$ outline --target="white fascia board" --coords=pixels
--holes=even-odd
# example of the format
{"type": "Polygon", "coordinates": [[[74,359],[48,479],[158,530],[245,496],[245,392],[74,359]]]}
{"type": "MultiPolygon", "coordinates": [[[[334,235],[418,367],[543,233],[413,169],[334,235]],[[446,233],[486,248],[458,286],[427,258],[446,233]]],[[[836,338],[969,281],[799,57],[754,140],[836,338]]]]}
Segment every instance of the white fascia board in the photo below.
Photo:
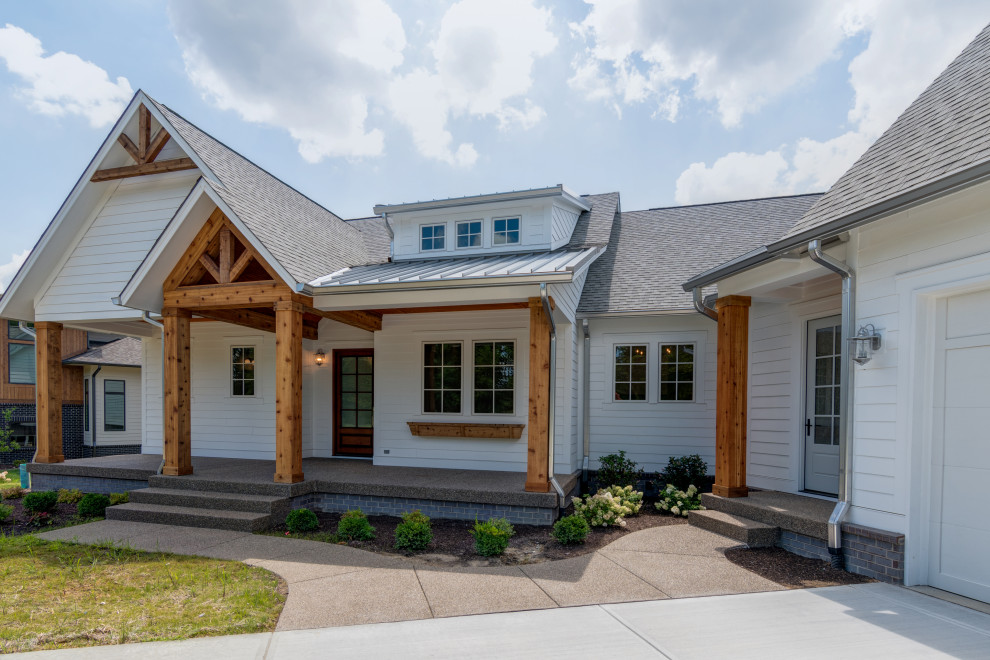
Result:
{"type": "Polygon", "coordinates": [[[550,197],[562,197],[583,210],[590,210],[590,206],[560,184],[550,187],[481,195],[388,205],[379,203],[372,208],[376,216],[385,213],[392,214],[415,211],[441,209],[465,206],[550,197]]]}
{"type": "Polygon", "coordinates": [[[580,312],[576,313],[576,319],[598,319],[615,318],[638,317],[652,317],[681,316],[692,314],[699,314],[694,308],[679,308],[681,309],[643,310],[616,311],[608,312],[580,312]]]}

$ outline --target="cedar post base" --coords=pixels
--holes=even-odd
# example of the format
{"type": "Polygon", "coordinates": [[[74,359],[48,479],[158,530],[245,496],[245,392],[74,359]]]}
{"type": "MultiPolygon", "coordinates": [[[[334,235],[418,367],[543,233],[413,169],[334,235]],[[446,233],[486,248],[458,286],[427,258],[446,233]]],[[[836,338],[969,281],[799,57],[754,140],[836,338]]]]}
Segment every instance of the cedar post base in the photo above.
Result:
{"type": "Polygon", "coordinates": [[[714,485],[712,489],[712,493],[717,496],[729,498],[747,497],[749,490],[747,486],[730,486],[714,485]]]}

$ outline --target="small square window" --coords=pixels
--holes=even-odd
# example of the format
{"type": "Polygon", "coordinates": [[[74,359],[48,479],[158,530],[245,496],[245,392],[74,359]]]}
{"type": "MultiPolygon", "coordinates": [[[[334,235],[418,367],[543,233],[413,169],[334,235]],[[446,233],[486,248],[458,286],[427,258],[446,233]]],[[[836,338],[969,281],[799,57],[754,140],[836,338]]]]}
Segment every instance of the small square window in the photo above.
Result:
{"type": "Polygon", "coordinates": [[[445,234],[446,224],[442,224],[421,225],[421,251],[434,251],[445,250],[445,234]]]}
{"type": "Polygon", "coordinates": [[[695,377],[695,344],[661,344],[660,349],[660,401],[694,401],[695,377]]]}
{"type": "Polygon", "coordinates": [[[493,220],[493,245],[499,245],[519,244],[520,240],[520,219],[517,217],[513,218],[503,218],[493,220]]]}
{"type": "Polygon", "coordinates": [[[248,346],[231,347],[231,362],[232,396],[255,396],[255,348],[248,346]]]}
{"type": "Polygon", "coordinates": [[[457,248],[474,248],[483,246],[481,238],[482,232],[482,223],[479,219],[478,221],[472,221],[458,222],[456,226],[456,244],[457,248]]]}
{"type": "Polygon", "coordinates": [[[614,401],[645,401],[647,397],[647,345],[615,345],[614,350],[614,401]]]}

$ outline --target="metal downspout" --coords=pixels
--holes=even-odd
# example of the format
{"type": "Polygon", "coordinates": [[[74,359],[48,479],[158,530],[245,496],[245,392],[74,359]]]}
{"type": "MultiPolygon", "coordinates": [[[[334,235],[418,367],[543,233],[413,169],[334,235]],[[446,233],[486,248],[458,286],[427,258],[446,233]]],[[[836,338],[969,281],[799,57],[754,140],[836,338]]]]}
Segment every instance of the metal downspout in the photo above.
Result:
{"type": "Polygon", "coordinates": [[[94,458],[97,438],[96,413],[97,407],[96,403],[98,399],[96,385],[96,378],[102,369],[102,365],[99,365],[90,378],[92,394],[91,401],[86,402],[86,406],[91,406],[90,411],[91,433],[91,449],[94,458]]]}
{"type": "Polygon", "coordinates": [[[581,378],[582,396],[582,427],[583,449],[582,474],[582,490],[586,489],[588,479],[591,440],[590,419],[590,338],[589,319],[582,319],[583,345],[583,354],[581,378]]]}
{"type": "Polygon", "coordinates": [[[549,389],[550,389],[548,423],[548,480],[557,492],[561,509],[566,508],[566,495],[554,476],[554,451],[555,439],[554,435],[555,419],[556,375],[556,346],[557,340],[556,327],[549,302],[546,283],[540,283],[540,293],[544,311],[550,322],[551,331],[550,336],[549,389]]]}
{"type": "Polygon", "coordinates": [[[823,252],[820,240],[816,239],[809,242],[808,247],[809,256],[814,261],[842,277],[842,299],[841,306],[843,343],[839,382],[844,389],[842,400],[843,412],[840,430],[840,455],[838,501],[830,517],[828,524],[828,546],[833,566],[842,567],[842,552],[841,525],[847,516],[851,506],[852,492],[852,454],[854,414],[854,372],[849,358],[848,341],[856,334],[855,321],[855,273],[848,265],[833,258],[823,252]]]}
{"type": "Polygon", "coordinates": [[[718,321],[718,315],[717,311],[705,305],[701,287],[695,287],[692,292],[694,306],[697,311],[710,319],[716,322],[718,321]]]}

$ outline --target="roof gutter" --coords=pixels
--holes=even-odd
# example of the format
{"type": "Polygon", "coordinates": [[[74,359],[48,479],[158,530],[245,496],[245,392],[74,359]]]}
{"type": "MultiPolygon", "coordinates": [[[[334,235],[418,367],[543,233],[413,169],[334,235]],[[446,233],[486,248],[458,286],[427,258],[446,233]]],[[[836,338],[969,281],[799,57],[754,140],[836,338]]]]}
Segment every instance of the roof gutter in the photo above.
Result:
{"type": "Polygon", "coordinates": [[[699,286],[692,289],[693,303],[695,308],[699,313],[716,322],[718,321],[718,314],[715,309],[705,304],[702,288],[703,287],[699,286]]]}
{"type": "Polygon", "coordinates": [[[808,242],[808,252],[811,259],[842,278],[841,308],[843,341],[842,346],[839,381],[842,388],[842,424],[840,428],[840,455],[838,501],[828,521],[828,547],[833,566],[842,567],[842,552],[841,525],[848,515],[852,498],[852,468],[854,425],[854,375],[848,349],[849,339],[855,335],[855,273],[851,267],[824,253],[820,239],[808,242]]]}

